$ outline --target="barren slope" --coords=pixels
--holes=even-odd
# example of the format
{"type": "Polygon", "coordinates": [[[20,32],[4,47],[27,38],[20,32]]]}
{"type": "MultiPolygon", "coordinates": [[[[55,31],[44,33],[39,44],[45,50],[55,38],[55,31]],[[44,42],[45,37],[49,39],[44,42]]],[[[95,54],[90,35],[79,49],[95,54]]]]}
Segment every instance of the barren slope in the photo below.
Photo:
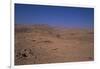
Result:
{"type": "Polygon", "coordinates": [[[65,62],[84,61],[89,61],[94,59],[93,54],[94,56],[94,52],[93,48],[94,49],[93,45],[94,41],[92,40],[94,40],[93,35],[94,34],[93,31],[91,31],[84,29],[64,29],[58,30],[52,27],[50,27],[46,25],[40,25],[26,26],[22,25],[24,26],[16,26],[15,31],[15,65],[33,64],[37,64],[50,63],[65,62]]]}

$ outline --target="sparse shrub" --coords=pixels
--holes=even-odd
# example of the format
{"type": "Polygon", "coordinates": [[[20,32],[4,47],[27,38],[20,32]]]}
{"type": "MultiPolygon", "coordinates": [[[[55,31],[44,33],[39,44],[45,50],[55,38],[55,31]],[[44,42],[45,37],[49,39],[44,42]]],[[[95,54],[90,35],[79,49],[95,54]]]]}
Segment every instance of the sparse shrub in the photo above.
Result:
{"type": "Polygon", "coordinates": [[[57,34],[56,37],[59,38],[62,36],[59,34],[57,34]]]}

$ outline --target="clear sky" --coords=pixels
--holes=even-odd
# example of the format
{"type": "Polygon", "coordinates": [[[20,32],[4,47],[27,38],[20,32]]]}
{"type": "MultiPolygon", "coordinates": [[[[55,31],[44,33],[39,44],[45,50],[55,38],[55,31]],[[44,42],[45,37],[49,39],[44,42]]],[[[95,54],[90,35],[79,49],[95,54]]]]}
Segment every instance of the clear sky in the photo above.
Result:
{"type": "Polygon", "coordinates": [[[93,8],[89,8],[75,7],[66,7],[54,6],[50,6],[44,5],[46,6],[41,5],[37,5],[25,4],[15,4],[15,24],[46,24],[54,26],[60,26],[69,27],[73,28],[71,27],[82,28],[93,28],[94,24],[94,10],[93,8]]]}

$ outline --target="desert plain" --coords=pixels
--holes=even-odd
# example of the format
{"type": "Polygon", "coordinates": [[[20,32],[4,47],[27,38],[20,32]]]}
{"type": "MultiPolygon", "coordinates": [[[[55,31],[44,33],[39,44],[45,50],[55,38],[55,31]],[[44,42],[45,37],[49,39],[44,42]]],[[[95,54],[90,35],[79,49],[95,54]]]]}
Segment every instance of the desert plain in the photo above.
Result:
{"type": "Polygon", "coordinates": [[[71,28],[64,28],[54,27],[47,25],[15,25],[15,55],[14,54],[15,60],[15,65],[23,65],[34,64],[38,64],[55,63],[70,62],[87,61],[93,61],[94,59],[94,33],[93,29],[87,29],[71,28]]]}

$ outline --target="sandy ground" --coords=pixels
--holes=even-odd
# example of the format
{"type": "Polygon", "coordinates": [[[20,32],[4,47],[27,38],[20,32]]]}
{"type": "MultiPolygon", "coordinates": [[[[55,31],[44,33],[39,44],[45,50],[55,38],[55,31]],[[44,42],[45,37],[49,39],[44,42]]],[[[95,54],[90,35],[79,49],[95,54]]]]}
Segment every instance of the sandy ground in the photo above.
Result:
{"type": "Polygon", "coordinates": [[[94,38],[93,34],[94,34],[93,30],[79,29],[66,29],[64,28],[60,29],[51,27],[44,25],[31,25],[33,26],[16,25],[15,32],[15,65],[19,65],[34,64],[39,64],[50,63],[67,62],[85,61],[90,61],[94,60],[94,38]]]}

